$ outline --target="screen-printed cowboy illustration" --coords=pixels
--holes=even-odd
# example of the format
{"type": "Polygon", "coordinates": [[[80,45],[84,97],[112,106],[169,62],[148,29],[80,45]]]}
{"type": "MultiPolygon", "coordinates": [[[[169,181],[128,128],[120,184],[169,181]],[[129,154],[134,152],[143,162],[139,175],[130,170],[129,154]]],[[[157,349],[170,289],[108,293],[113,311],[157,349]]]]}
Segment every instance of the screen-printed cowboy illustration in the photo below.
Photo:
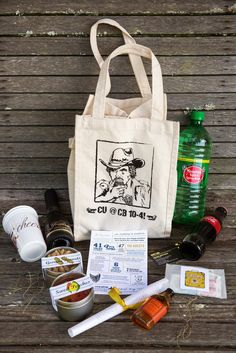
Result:
{"type": "Polygon", "coordinates": [[[103,179],[99,180],[96,185],[96,191],[95,202],[107,202],[123,204],[142,207],[148,207],[150,200],[150,186],[148,182],[137,178],[137,170],[144,167],[145,163],[144,159],[134,158],[133,149],[131,148],[115,148],[112,152],[108,163],[101,159],[98,160],[104,165],[109,176],[109,180],[103,179]]]}

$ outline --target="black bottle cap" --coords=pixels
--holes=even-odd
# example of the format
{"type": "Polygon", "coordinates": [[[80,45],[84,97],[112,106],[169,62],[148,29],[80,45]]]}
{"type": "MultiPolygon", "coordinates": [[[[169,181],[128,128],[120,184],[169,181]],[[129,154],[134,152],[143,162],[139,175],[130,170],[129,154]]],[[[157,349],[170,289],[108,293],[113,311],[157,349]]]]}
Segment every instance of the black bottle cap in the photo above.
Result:
{"type": "Polygon", "coordinates": [[[214,212],[215,216],[221,221],[223,221],[223,220],[227,215],[228,212],[226,208],[221,206],[219,207],[217,207],[214,212]]]}
{"type": "Polygon", "coordinates": [[[173,290],[171,288],[167,288],[165,292],[166,293],[170,295],[171,297],[175,294],[173,290]]]}
{"type": "Polygon", "coordinates": [[[180,245],[179,249],[183,257],[184,258],[191,261],[195,261],[197,260],[204,254],[205,250],[205,246],[204,242],[200,239],[196,239],[192,240],[188,235],[180,244],[180,245]]]}
{"type": "Polygon", "coordinates": [[[57,238],[57,237],[48,240],[48,245],[47,243],[48,250],[53,249],[51,248],[62,247],[73,247],[74,245],[74,240],[72,236],[70,237],[66,237],[64,233],[63,236],[57,238]]]}

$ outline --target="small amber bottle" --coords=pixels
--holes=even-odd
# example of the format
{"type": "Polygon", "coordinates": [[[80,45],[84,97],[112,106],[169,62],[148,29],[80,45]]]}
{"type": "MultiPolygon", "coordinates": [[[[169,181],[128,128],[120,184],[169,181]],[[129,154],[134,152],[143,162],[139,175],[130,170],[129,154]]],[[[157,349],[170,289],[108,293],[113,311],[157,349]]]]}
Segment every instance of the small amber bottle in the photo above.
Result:
{"type": "Polygon", "coordinates": [[[137,325],[145,329],[150,329],[164,316],[165,316],[169,309],[171,299],[174,294],[174,293],[169,287],[167,290],[157,295],[154,295],[149,298],[145,303],[136,310],[134,312],[132,316],[131,315],[131,320],[137,325]]]}

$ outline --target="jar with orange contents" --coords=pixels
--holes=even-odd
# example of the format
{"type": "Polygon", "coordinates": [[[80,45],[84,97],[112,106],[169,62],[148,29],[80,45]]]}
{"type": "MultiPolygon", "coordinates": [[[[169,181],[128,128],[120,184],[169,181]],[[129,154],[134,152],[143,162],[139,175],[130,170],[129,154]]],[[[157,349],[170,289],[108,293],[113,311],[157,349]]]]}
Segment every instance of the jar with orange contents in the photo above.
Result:
{"type": "Polygon", "coordinates": [[[169,309],[171,299],[174,293],[169,287],[166,291],[161,293],[157,295],[152,296],[145,301],[144,304],[134,311],[133,315],[131,316],[131,320],[137,325],[145,329],[151,329],[162,317],[166,315],[169,309]]]}
{"type": "MultiPolygon", "coordinates": [[[[93,288],[89,289],[72,294],[69,295],[57,300],[56,303],[58,314],[60,318],[66,321],[82,321],[85,317],[89,315],[92,310],[93,306],[94,292],[93,288]]],[[[53,281],[52,286],[55,286],[66,283],[70,286],[69,290],[73,292],[75,288],[72,287],[76,285],[76,280],[86,276],[84,275],[86,274],[76,271],[63,274],[58,277],[53,281]]]]}

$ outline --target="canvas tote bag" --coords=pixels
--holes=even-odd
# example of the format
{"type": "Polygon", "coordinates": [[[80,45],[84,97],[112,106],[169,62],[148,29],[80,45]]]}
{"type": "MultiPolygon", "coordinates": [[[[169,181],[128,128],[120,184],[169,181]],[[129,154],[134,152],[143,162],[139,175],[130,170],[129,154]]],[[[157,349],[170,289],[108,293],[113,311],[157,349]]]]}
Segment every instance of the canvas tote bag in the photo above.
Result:
{"type": "Polygon", "coordinates": [[[73,179],[68,183],[74,186],[74,200],[73,204],[74,232],[76,240],[88,239],[92,229],[99,230],[128,230],[147,229],[149,237],[166,237],[170,235],[172,218],[174,209],[176,190],[176,168],[178,147],[179,123],[165,120],[166,116],[161,69],[159,63],[150,49],[136,44],[127,44],[116,49],[103,63],[94,97],[90,97],[84,114],[76,117],[74,148],[74,165],[69,166],[74,173],[73,179]],[[150,58],[152,65],[152,94],[149,99],[148,96],[138,108],[134,99],[124,100],[123,104],[117,105],[117,100],[106,98],[109,74],[109,67],[111,59],[124,54],[130,54],[150,58]],[[132,100],[134,109],[130,110],[132,100]],[[128,110],[124,110],[127,102],[128,110]],[[113,115],[115,111],[118,115],[113,115]]]}
{"type": "MultiPolygon", "coordinates": [[[[133,117],[137,116],[148,117],[150,116],[150,106],[151,90],[141,57],[133,54],[129,54],[130,61],[137,83],[140,92],[142,97],[138,98],[118,100],[114,99],[106,98],[106,104],[105,111],[107,111],[109,115],[124,117],[128,116],[127,112],[132,111],[133,117]],[[146,106],[142,110],[142,106],[146,101],[146,106]]],[[[136,44],[135,40],[119,23],[114,20],[104,18],[104,19],[99,20],[91,27],[90,34],[90,42],[92,51],[100,69],[104,61],[98,49],[97,38],[98,38],[97,31],[99,25],[104,24],[114,27],[122,32],[125,43],[130,44],[136,44]]],[[[75,204],[74,196],[75,194],[75,142],[74,137],[69,139],[69,147],[71,151],[67,170],[68,176],[69,197],[71,206],[72,215],[74,214],[75,204]]],[[[91,115],[94,95],[89,95],[88,101],[84,110],[83,115],[91,115]]],[[[111,87],[110,84],[110,77],[108,76],[107,80],[106,95],[109,93],[111,87]]],[[[165,115],[166,113],[166,101],[165,103],[165,115]]]]}

